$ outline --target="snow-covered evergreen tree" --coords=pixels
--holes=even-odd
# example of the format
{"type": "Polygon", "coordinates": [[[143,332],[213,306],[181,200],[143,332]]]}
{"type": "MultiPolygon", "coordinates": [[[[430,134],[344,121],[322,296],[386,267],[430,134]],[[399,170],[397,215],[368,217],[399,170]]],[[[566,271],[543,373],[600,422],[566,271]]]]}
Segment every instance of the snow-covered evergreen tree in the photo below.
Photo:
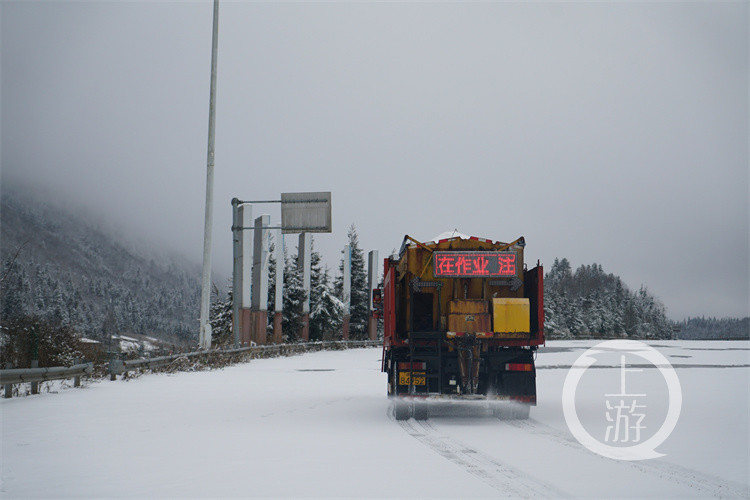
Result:
{"type": "Polygon", "coordinates": [[[276,248],[276,244],[283,244],[283,242],[275,242],[273,236],[269,234],[269,257],[268,284],[267,305],[268,317],[269,333],[271,333],[273,326],[273,322],[275,311],[276,283],[276,274],[277,266],[275,250],[276,248]]]}
{"type": "Polygon", "coordinates": [[[310,336],[311,340],[329,339],[335,337],[340,330],[342,321],[344,305],[335,295],[331,281],[328,268],[320,270],[320,255],[314,252],[318,259],[313,258],[311,263],[315,265],[317,260],[317,275],[315,281],[311,280],[311,295],[310,336]]]}
{"type": "Polygon", "coordinates": [[[210,319],[212,343],[215,346],[228,345],[234,342],[232,331],[232,309],[233,291],[230,283],[226,299],[222,299],[221,295],[216,285],[212,285],[212,301],[210,309],[210,319]]]}
{"type": "Polygon", "coordinates": [[[750,318],[746,317],[742,319],[736,318],[725,318],[721,319],[713,318],[697,317],[695,318],[689,318],[680,322],[676,322],[673,327],[679,339],[714,339],[718,340],[733,339],[750,339],[750,318]]]}
{"type": "Polygon", "coordinates": [[[2,316],[5,318],[13,318],[22,316],[26,311],[24,296],[24,291],[27,286],[26,278],[19,268],[15,266],[13,262],[9,258],[5,263],[2,276],[3,280],[0,286],[0,299],[2,302],[2,316]]]}
{"type": "MultiPolygon", "coordinates": [[[[348,234],[351,256],[351,286],[350,309],[350,338],[357,339],[363,339],[367,337],[367,329],[369,314],[369,292],[367,284],[367,274],[364,253],[360,247],[355,225],[351,224],[348,234]]],[[[343,296],[343,271],[345,254],[340,261],[339,274],[335,281],[336,297],[341,300],[343,296]]]]}
{"type": "Polygon", "coordinates": [[[284,251],[285,261],[283,303],[282,328],[285,337],[290,343],[299,340],[299,333],[302,326],[302,308],[305,297],[302,280],[302,270],[300,269],[298,256],[290,257],[284,251]]]}
{"type": "Polygon", "coordinates": [[[545,277],[545,328],[550,337],[564,338],[572,336],[589,336],[655,338],[671,338],[671,327],[666,317],[664,306],[643,287],[636,293],[631,293],[618,277],[605,273],[601,265],[596,264],[580,266],[574,273],[567,259],[556,259],[545,277]]]}

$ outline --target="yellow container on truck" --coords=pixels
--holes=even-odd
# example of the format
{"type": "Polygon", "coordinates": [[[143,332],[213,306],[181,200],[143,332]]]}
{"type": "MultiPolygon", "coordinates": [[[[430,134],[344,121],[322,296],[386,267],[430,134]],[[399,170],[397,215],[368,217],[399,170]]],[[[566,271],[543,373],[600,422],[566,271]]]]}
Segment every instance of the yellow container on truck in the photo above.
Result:
{"type": "Polygon", "coordinates": [[[493,310],[493,332],[500,333],[530,333],[530,302],[528,298],[493,298],[492,302],[493,310]]]}

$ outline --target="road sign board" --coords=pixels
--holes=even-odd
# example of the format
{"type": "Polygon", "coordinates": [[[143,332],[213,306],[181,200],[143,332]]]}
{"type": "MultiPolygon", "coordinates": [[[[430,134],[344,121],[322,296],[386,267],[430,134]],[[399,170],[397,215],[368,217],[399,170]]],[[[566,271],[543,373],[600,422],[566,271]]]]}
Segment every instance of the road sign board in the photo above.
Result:
{"type": "Polygon", "coordinates": [[[282,229],[283,233],[332,233],[331,210],[331,192],[308,192],[304,193],[281,193],[281,207],[282,229]]]}

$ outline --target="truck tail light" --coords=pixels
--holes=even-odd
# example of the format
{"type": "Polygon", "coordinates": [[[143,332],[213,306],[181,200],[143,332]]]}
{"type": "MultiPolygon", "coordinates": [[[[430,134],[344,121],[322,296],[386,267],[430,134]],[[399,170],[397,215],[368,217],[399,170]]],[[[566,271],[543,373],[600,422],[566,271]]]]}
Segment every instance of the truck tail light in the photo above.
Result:
{"type": "Polygon", "coordinates": [[[527,363],[506,363],[505,367],[506,371],[526,371],[528,372],[533,370],[533,364],[527,363]]]}

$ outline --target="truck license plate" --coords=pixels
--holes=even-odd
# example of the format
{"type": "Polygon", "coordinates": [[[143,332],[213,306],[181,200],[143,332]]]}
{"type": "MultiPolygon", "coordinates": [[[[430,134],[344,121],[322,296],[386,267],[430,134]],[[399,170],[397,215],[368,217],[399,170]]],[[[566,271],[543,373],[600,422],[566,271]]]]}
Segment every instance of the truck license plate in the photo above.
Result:
{"type": "MultiPolygon", "coordinates": [[[[422,385],[420,386],[426,385],[426,372],[413,372],[413,386],[422,385]]],[[[399,385],[410,385],[410,372],[399,372],[399,385]]]]}

